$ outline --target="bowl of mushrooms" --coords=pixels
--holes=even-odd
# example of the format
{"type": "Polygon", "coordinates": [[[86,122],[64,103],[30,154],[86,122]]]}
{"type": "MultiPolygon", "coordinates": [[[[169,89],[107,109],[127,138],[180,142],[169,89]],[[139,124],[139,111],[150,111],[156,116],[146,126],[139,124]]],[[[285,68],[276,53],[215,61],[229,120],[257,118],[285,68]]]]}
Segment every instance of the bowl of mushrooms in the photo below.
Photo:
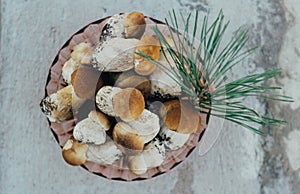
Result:
{"type": "Polygon", "coordinates": [[[193,108],[187,99],[181,96],[181,87],[167,75],[166,71],[136,53],[140,51],[163,63],[167,59],[162,53],[160,44],[151,27],[157,24],[165,33],[166,39],[168,39],[168,31],[163,29],[166,24],[137,12],[118,14],[98,20],[85,26],[71,37],[58,52],[50,68],[45,89],[45,95],[40,104],[42,112],[47,116],[50,128],[62,150],[62,156],[68,164],[82,167],[90,172],[112,180],[130,181],[148,179],[167,172],[187,158],[199,142],[208,123],[208,117],[193,108]]]}

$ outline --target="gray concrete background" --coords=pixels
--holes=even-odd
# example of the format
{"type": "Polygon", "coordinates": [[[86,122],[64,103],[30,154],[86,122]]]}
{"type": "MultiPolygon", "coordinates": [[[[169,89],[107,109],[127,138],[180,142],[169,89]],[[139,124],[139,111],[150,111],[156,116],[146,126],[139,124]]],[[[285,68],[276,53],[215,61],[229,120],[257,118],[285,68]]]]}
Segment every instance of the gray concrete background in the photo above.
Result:
{"type": "Polygon", "coordinates": [[[0,193],[6,194],[11,193],[43,193],[47,194],[62,193],[152,193],[243,194],[300,194],[300,94],[299,90],[300,78],[300,39],[299,35],[300,27],[300,0],[229,0],[225,1],[219,0],[179,0],[151,1],[117,0],[89,1],[81,0],[71,1],[4,0],[0,0],[1,20],[0,107],[0,193]],[[49,67],[57,51],[71,35],[83,26],[99,18],[116,13],[136,10],[153,17],[163,19],[172,8],[183,11],[185,13],[197,9],[205,13],[209,8],[213,16],[222,8],[227,19],[231,20],[229,32],[242,25],[249,26],[251,38],[250,45],[260,45],[260,50],[238,67],[230,72],[233,78],[275,67],[280,67],[284,70],[282,76],[273,81],[283,87],[283,93],[293,96],[296,102],[288,104],[261,101],[257,99],[244,100],[250,105],[268,114],[277,116],[288,121],[285,126],[270,128],[265,128],[270,134],[266,137],[261,137],[230,123],[226,123],[216,144],[205,156],[200,157],[196,149],[189,158],[169,173],[147,181],[126,183],[110,181],[91,174],[83,169],[67,165],[62,159],[60,149],[48,128],[47,122],[39,109],[38,105],[44,94],[44,87],[49,67]]]}

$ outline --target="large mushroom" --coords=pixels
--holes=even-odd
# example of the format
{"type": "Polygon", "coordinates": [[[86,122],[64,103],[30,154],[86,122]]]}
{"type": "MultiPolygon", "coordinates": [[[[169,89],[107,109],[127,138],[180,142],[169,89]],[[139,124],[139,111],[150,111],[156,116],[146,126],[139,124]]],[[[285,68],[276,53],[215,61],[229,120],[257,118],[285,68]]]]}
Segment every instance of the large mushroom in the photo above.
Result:
{"type": "Polygon", "coordinates": [[[132,88],[121,89],[117,87],[107,86],[103,86],[97,93],[96,98],[96,102],[97,106],[102,112],[111,116],[119,117],[124,121],[131,121],[137,119],[142,113],[145,107],[145,103],[144,98],[142,94],[139,90],[132,88]]]}
{"type": "Polygon", "coordinates": [[[41,101],[40,105],[41,109],[51,122],[61,122],[72,118],[73,114],[73,110],[76,111],[85,101],[85,99],[80,98],[75,94],[74,89],[72,85],[68,85],[70,86],[65,87],[45,98],[41,101]]]}
{"type": "Polygon", "coordinates": [[[164,124],[168,129],[176,131],[180,133],[188,134],[192,133],[196,131],[200,128],[201,124],[201,121],[200,112],[194,109],[194,108],[188,101],[184,100],[169,100],[171,101],[166,101],[163,105],[160,110],[160,114],[164,121],[164,124]]]}

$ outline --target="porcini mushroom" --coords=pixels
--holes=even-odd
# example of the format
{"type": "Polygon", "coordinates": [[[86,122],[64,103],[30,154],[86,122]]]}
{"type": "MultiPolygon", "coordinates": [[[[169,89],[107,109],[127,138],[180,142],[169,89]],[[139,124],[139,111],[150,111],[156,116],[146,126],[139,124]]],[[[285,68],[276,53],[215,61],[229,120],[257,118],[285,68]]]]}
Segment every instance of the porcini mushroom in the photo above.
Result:
{"type": "Polygon", "coordinates": [[[83,164],[86,160],[86,154],[88,147],[86,144],[77,142],[77,141],[73,139],[69,139],[64,146],[62,150],[62,155],[65,161],[71,165],[73,165],[75,166],[83,164]]]}
{"type": "Polygon", "coordinates": [[[110,40],[108,39],[118,37],[121,38],[135,38],[139,39],[143,34],[145,30],[146,24],[143,13],[137,12],[130,12],[132,13],[128,13],[116,14],[110,17],[104,25],[102,32],[100,36],[100,42],[110,40]]]}
{"type": "Polygon", "coordinates": [[[160,127],[159,121],[159,117],[155,114],[146,109],[145,109],[140,116],[136,119],[127,123],[129,125],[133,128],[136,129],[137,132],[144,141],[144,143],[148,143],[150,141],[158,134],[160,127]]]}
{"type": "Polygon", "coordinates": [[[40,105],[41,109],[51,122],[61,122],[66,120],[72,118],[73,114],[72,110],[77,110],[85,101],[85,99],[82,99],[78,97],[75,93],[72,85],[68,85],[70,86],[65,87],[45,98],[41,101],[40,105]]]}
{"type": "Polygon", "coordinates": [[[157,167],[158,166],[162,164],[164,160],[166,155],[165,148],[163,144],[160,140],[156,138],[147,145],[142,153],[142,155],[146,164],[147,168],[157,167]]]}
{"type": "Polygon", "coordinates": [[[107,140],[104,144],[100,145],[96,145],[90,144],[88,146],[86,157],[87,157],[86,160],[100,164],[106,164],[111,165],[122,157],[122,153],[117,147],[112,140],[107,140]]]}
{"type": "Polygon", "coordinates": [[[138,43],[138,39],[136,39],[113,38],[103,42],[101,42],[97,45],[93,55],[93,67],[101,71],[108,72],[121,72],[129,70],[133,68],[135,64],[133,64],[135,48],[138,43]]]}
{"type": "Polygon", "coordinates": [[[144,98],[142,94],[139,90],[132,88],[121,89],[117,87],[105,86],[104,86],[97,92],[96,99],[96,103],[98,108],[103,112],[111,116],[119,117],[124,121],[131,121],[138,118],[142,113],[144,109],[145,105],[145,103],[144,98]]]}
{"type": "Polygon", "coordinates": [[[77,62],[71,58],[72,59],[70,59],[66,62],[64,64],[62,68],[62,75],[63,79],[67,84],[71,84],[71,76],[74,71],[80,67],[80,63],[77,62]]]}
{"type": "Polygon", "coordinates": [[[161,107],[160,114],[164,121],[165,126],[169,129],[172,130],[176,131],[180,133],[189,134],[194,132],[199,129],[201,125],[201,121],[200,112],[194,109],[194,108],[188,101],[184,100],[180,101],[181,100],[171,100],[164,103],[164,106],[161,107]]]}
{"type": "Polygon", "coordinates": [[[77,141],[85,143],[91,143],[97,145],[103,144],[106,140],[106,133],[104,128],[102,126],[104,125],[102,125],[97,122],[96,122],[90,118],[87,118],[77,123],[74,128],[73,132],[73,136],[77,141]]]}
{"type": "Polygon", "coordinates": [[[132,172],[138,175],[140,175],[146,173],[147,169],[147,167],[146,163],[142,154],[137,154],[139,155],[132,156],[128,156],[129,167],[132,172]]]}
{"type": "Polygon", "coordinates": [[[190,136],[190,134],[187,134],[179,133],[175,131],[171,130],[164,126],[163,126],[159,133],[160,138],[161,136],[162,141],[166,147],[170,149],[171,150],[176,150],[182,147],[189,138],[190,136]]]}
{"type": "MultiPolygon", "coordinates": [[[[144,35],[139,42],[136,48],[136,52],[141,52],[147,55],[153,59],[156,60],[158,60],[160,56],[160,45],[158,39],[153,36],[148,35],[144,35]]],[[[145,58],[137,54],[135,54],[134,62],[135,68],[135,72],[139,74],[140,75],[146,76],[149,75],[156,69],[156,65],[145,58]]]]}
{"type": "Polygon", "coordinates": [[[103,82],[101,78],[100,79],[101,72],[98,71],[93,68],[89,67],[80,67],[73,72],[71,76],[71,82],[74,88],[74,90],[77,96],[81,98],[90,99],[94,99],[95,95],[96,92],[103,86],[103,82]]]}
{"type": "Polygon", "coordinates": [[[125,153],[129,155],[134,155],[143,151],[144,145],[144,141],[140,136],[136,130],[127,124],[123,122],[120,122],[116,124],[113,130],[113,139],[123,153],[125,153]]]}
{"type": "Polygon", "coordinates": [[[88,115],[89,118],[96,122],[106,131],[108,131],[110,128],[110,122],[105,114],[102,113],[97,111],[91,111],[88,115]]]}

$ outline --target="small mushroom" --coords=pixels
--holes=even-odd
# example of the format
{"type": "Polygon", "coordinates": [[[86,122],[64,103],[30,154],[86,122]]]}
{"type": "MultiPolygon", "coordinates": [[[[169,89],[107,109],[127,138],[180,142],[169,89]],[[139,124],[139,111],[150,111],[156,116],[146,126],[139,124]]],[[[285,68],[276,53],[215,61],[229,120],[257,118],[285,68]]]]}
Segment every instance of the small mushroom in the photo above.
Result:
{"type": "Polygon", "coordinates": [[[176,150],[182,147],[189,138],[190,136],[190,134],[185,134],[179,133],[175,131],[171,130],[164,126],[161,130],[160,129],[159,135],[162,139],[165,146],[171,150],[176,150]]]}
{"type": "Polygon", "coordinates": [[[71,165],[77,166],[82,164],[85,163],[86,159],[86,154],[88,147],[86,144],[80,143],[73,139],[69,139],[64,146],[62,150],[62,155],[65,161],[71,165]]]}
{"type": "MultiPolygon", "coordinates": [[[[136,52],[141,52],[147,55],[153,59],[156,60],[158,60],[160,56],[160,45],[158,40],[156,37],[148,35],[144,35],[140,41],[139,42],[137,47],[136,48],[136,52]]],[[[156,65],[145,58],[137,54],[135,54],[134,62],[135,68],[135,72],[139,74],[140,75],[146,76],[151,74],[156,68],[156,65]]]]}
{"type": "Polygon", "coordinates": [[[42,111],[48,118],[51,122],[61,122],[66,120],[72,118],[73,114],[72,110],[77,110],[85,101],[85,99],[82,99],[78,97],[75,93],[72,85],[68,85],[70,86],[65,87],[45,98],[41,101],[40,106],[42,111]]]}
{"type": "Polygon", "coordinates": [[[127,13],[117,14],[110,17],[105,24],[100,37],[100,42],[109,40],[109,39],[117,37],[122,38],[137,38],[139,39],[143,34],[145,30],[146,24],[143,13],[138,12],[130,12],[132,13],[127,13]]]}
{"type": "Polygon", "coordinates": [[[125,88],[135,88],[137,89],[146,97],[150,95],[151,87],[151,83],[146,77],[137,75],[135,72],[131,71],[128,71],[121,74],[116,81],[115,84],[116,87],[125,88]]]}
{"type": "Polygon", "coordinates": [[[91,111],[88,115],[89,118],[96,122],[106,131],[108,131],[110,128],[110,122],[105,114],[102,113],[97,111],[91,111]]]}
{"type": "Polygon", "coordinates": [[[136,130],[129,125],[123,122],[120,122],[116,124],[113,130],[113,139],[114,141],[122,152],[129,155],[134,155],[138,153],[142,152],[142,151],[144,147],[144,141],[140,136],[136,130]]]}
{"type": "Polygon", "coordinates": [[[142,94],[139,90],[132,88],[121,89],[117,87],[105,86],[104,86],[97,92],[96,99],[96,103],[98,108],[103,112],[111,116],[119,117],[124,121],[131,121],[138,118],[142,113],[144,109],[145,105],[145,103],[144,98],[142,94]]]}
{"type": "Polygon", "coordinates": [[[91,63],[92,56],[93,50],[92,44],[83,42],[79,44],[74,46],[72,49],[73,51],[71,53],[71,58],[75,61],[80,64],[84,64],[87,65],[91,63]]]}
{"type": "Polygon", "coordinates": [[[89,161],[94,162],[99,164],[110,165],[117,161],[118,160],[122,157],[122,153],[117,147],[112,140],[107,140],[104,144],[100,145],[88,145],[87,153],[86,155],[87,159],[85,160],[89,161]]]}
{"type": "Polygon", "coordinates": [[[80,67],[80,63],[78,63],[74,60],[72,58],[70,59],[66,62],[65,63],[62,68],[62,75],[63,79],[67,84],[71,84],[71,76],[74,71],[80,67]]]}
{"type": "Polygon", "coordinates": [[[141,116],[134,120],[127,123],[129,125],[133,128],[136,129],[137,132],[144,141],[144,143],[147,143],[151,141],[158,133],[160,128],[159,117],[155,114],[146,109],[142,112],[141,116]]]}
{"type": "Polygon", "coordinates": [[[101,42],[97,45],[93,55],[93,67],[101,71],[108,72],[123,72],[131,69],[135,66],[133,64],[135,48],[138,43],[138,39],[136,39],[113,38],[103,42],[101,42]]]}
{"type": "Polygon", "coordinates": [[[104,128],[97,122],[96,122],[90,118],[87,118],[81,121],[76,124],[73,131],[73,135],[76,140],[80,142],[87,143],[91,143],[97,145],[103,144],[106,140],[106,133],[104,128]]]}
{"type": "Polygon", "coordinates": [[[171,100],[164,103],[164,106],[161,107],[160,112],[161,117],[164,119],[164,123],[165,125],[168,129],[176,131],[180,133],[189,134],[194,132],[199,129],[201,125],[201,121],[200,112],[194,109],[194,108],[188,101],[182,100],[183,101],[175,100],[171,100]]]}
{"type": "Polygon", "coordinates": [[[73,72],[71,78],[71,82],[74,88],[74,90],[78,97],[88,99],[94,99],[95,95],[96,92],[103,86],[103,82],[101,78],[100,79],[101,72],[98,71],[93,68],[89,67],[80,67],[73,72]]]}
{"type": "Polygon", "coordinates": [[[165,148],[163,144],[160,140],[156,139],[155,139],[152,141],[147,145],[142,153],[142,155],[146,164],[147,168],[157,167],[158,166],[162,164],[164,160],[166,155],[165,148]]]}
{"type": "Polygon", "coordinates": [[[140,154],[133,156],[129,156],[128,159],[130,170],[134,173],[138,175],[140,175],[146,173],[147,169],[147,167],[146,163],[142,154],[140,154]]]}

